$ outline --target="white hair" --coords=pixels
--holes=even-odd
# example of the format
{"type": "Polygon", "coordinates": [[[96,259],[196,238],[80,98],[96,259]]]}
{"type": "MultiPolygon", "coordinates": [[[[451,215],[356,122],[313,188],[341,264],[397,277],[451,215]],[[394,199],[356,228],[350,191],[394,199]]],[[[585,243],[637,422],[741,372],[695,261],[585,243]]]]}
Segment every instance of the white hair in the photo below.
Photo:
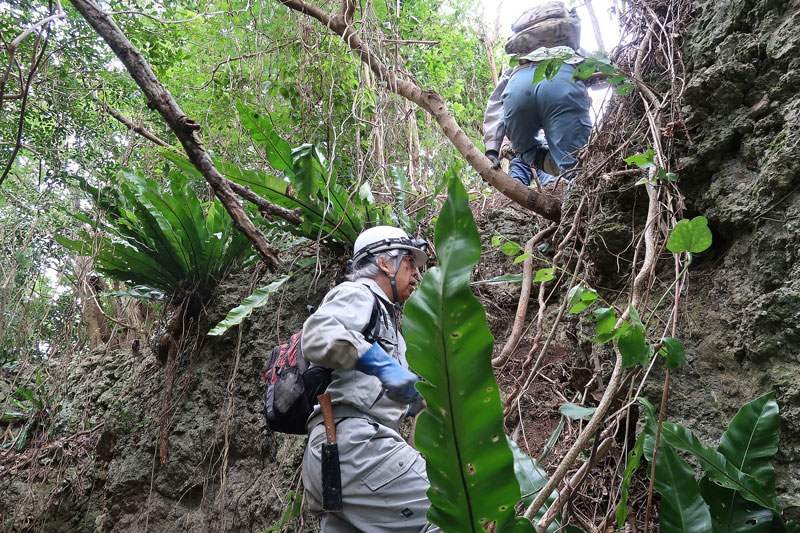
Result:
{"type": "Polygon", "coordinates": [[[360,278],[364,278],[375,279],[379,276],[381,272],[377,264],[378,262],[378,258],[383,258],[384,262],[388,263],[391,258],[396,258],[401,251],[397,249],[392,249],[381,253],[359,268],[355,268],[344,277],[349,281],[354,281],[360,278]]]}

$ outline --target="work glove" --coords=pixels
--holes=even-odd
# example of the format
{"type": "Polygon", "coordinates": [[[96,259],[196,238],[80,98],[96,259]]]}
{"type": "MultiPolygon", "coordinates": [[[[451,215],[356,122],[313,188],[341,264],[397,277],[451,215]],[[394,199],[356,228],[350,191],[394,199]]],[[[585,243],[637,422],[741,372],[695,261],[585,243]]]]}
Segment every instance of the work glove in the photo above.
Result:
{"type": "Polygon", "coordinates": [[[420,394],[418,393],[416,398],[409,404],[406,415],[408,417],[416,417],[420,412],[426,408],[426,403],[420,394]]]}
{"type": "Polygon", "coordinates": [[[500,169],[501,164],[498,156],[498,152],[494,150],[487,150],[485,153],[486,157],[492,162],[492,169],[500,169]]]}
{"type": "Polygon", "coordinates": [[[403,367],[395,360],[387,354],[376,341],[372,347],[360,356],[356,362],[356,369],[366,374],[375,376],[379,379],[385,388],[387,397],[394,401],[405,404],[413,403],[420,396],[414,387],[418,379],[413,373],[403,367]]]}

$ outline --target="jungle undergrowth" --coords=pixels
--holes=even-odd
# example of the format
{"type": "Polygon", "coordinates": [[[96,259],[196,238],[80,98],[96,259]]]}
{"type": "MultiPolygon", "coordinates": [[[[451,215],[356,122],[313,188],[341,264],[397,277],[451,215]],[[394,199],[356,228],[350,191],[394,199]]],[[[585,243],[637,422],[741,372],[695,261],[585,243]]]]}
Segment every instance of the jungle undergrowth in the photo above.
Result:
{"type": "MultiPolygon", "coordinates": [[[[574,299],[577,288],[589,298],[589,305],[605,296],[591,289],[597,273],[585,252],[596,215],[613,196],[615,187],[644,189],[648,198],[646,217],[637,209],[632,210],[634,232],[628,245],[634,254],[629,268],[622,277],[628,289],[622,294],[607,294],[607,318],[615,316],[614,330],[648,315],[648,325],[655,316],[664,329],[663,334],[647,333],[657,338],[677,335],[680,318],[680,298],[685,289],[683,266],[686,260],[665,250],[664,243],[681,216],[684,201],[675,181],[676,135],[682,134],[681,102],[684,76],[678,41],[691,20],[689,2],[669,3],[643,0],[631,2],[620,18],[625,35],[610,57],[638,89],[633,93],[612,99],[580,159],[581,173],[575,180],[565,202],[564,214],[556,232],[557,250],[552,260],[533,251],[536,236],[525,248],[523,280],[532,276],[535,262],[550,270],[554,280],[539,281],[537,313],[528,328],[533,330],[533,344],[522,364],[522,375],[528,378],[506,397],[504,414],[519,425],[525,423],[519,402],[536,378],[554,335],[563,325],[564,314],[577,303],[574,299]],[[656,285],[675,287],[662,295],[672,303],[658,314],[653,305],[663,296],[655,292],[656,285]],[[658,278],[673,254],[674,281],[661,283],[658,278]],[[553,297],[559,303],[551,311],[553,297]],[[574,287],[568,295],[563,287],[574,287]],[[629,157],[641,153],[641,160],[629,157]]],[[[617,347],[611,361],[600,343],[594,342],[591,355],[594,374],[579,397],[581,405],[591,406],[593,399],[587,392],[593,388],[604,393],[593,416],[578,435],[567,436],[573,442],[547,485],[524,514],[532,518],[550,490],[560,487],[561,496],[536,525],[541,532],[565,508],[576,512],[577,521],[604,529],[613,522],[620,491],[614,473],[624,470],[626,448],[605,459],[604,444],[617,433],[622,423],[627,435],[631,403],[640,392],[658,356],[647,361],[647,372],[639,364],[628,365],[617,347]],[[599,501],[581,488],[582,484],[612,487],[607,496],[599,501]],[[592,466],[603,460],[605,474],[612,477],[598,484],[602,472],[587,473],[586,467],[576,472],[581,463],[592,466]],[[589,455],[582,462],[579,456],[593,437],[589,455]],[[564,491],[562,480],[570,474],[569,491],[564,491]]],[[[514,330],[494,364],[501,369],[521,338],[526,302],[520,301],[514,330]]],[[[647,530],[651,503],[646,505],[648,517],[631,517],[647,530]]]]}

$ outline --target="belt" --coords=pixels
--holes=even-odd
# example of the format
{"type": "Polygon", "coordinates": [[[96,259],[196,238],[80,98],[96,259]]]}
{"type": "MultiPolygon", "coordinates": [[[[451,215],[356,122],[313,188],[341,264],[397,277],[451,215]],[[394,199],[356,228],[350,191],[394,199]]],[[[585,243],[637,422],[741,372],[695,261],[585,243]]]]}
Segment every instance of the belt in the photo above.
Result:
{"type": "Polygon", "coordinates": [[[522,65],[517,65],[513,70],[509,78],[521,70],[522,70],[528,67],[535,67],[541,62],[529,62],[531,63],[520,64],[522,65]]]}

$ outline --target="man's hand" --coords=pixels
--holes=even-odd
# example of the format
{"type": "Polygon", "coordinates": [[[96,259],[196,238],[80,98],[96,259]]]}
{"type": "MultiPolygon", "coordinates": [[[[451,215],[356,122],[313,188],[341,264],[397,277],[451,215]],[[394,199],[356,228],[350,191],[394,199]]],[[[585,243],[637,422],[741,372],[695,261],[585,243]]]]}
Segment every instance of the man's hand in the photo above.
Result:
{"type": "Polygon", "coordinates": [[[356,362],[356,369],[366,374],[376,376],[381,382],[385,388],[387,397],[397,402],[407,404],[413,402],[420,396],[414,386],[418,379],[413,373],[403,367],[395,360],[387,354],[376,341],[369,350],[362,354],[356,362]]]}
{"type": "Polygon", "coordinates": [[[421,395],[417,394],[417,397],[409,404],[407,412],[407,417],[416,417],[420,412],[426,408],[426,403],[421,395]]]}
{"type": "Polygon", "coordinates": [[[498,152],[494,150],[489,150],[485,152],[486,157],[492,162],[492,169],[500,169],[501,164],[498,156],[498,152]]]}

